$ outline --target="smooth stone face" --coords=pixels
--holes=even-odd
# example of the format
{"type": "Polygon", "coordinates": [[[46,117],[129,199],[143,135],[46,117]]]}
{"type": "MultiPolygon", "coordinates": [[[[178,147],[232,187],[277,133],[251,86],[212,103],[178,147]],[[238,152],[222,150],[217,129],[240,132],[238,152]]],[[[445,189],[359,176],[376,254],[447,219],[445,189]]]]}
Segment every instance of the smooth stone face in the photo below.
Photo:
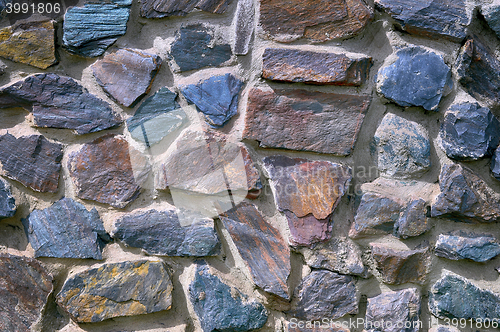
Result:
{"type": "Polygon", "coordinates": [[[15,199],[12,195],[11,189],[9,184],[4,180],[0,178],[0,219],[13,217],[15,215],[17,208],[15,201],[15,199]]]}
{"type": "Polygon", "coordinates": [[[394,226],[394,236],[405,239],[411,237],[418,236],[426,232],[430,229],[430,223],[427,217],[428,209],[427,204],[422,198],[413,200],[408,204],[406,208],[402,213],[397,221],[394,226]]]}
{"type": "Polygon", "coordinates": [[[370,96],[344,95],[297,90],[262,90],[254,87],[249,93],[243,138],[259,141],[261,147],[282,148],[300,151],[306,151],[346,156],[351,154],[365,115],[371,100],[370,96]]]}
{"type": "Polygon", "coordinates": [[[203,332],[230,331],[248,331],[261,328],[267,322],[268,314],[265,308],[261,303],[254,301],[249,301],[238,289],[233,289],[224,283],[216,276],[211,274],[207,265],[199,265],[196,270],[195,277],[189,288],[190,300],[200,321],[203,332]]]}
{"type": "Polygon", "coordinates": [[[31,112],[31,120],[36,127],[51,128],[72,129],[78,134],[85,134],[100,131],[118,126],[122,121],[120,117],[113,112],[109,104],[93,95],[71,78],[51,73],[31,75],[21,80],[0,89],[0,108],[22,107],[31,112]]]}
{"type": "Polygon", "coordinates": [[[481,13],[486,21],[489,27],[494,31],[496,35],[500,38],[500,21],[499,17],[500,13],[500,5],[493,3],[494,4],[487,5],[483,5],[481,8],[481,13]]]}
{"type": "Polygon", "coordinates": [[[197,84],[187,85],[180,88],[182,93],[188,102],[195,104],[199,112],[203,113],[208,124],[213,127],[221,127],[235,115],[237,114],[238,106],[239,93],[243,85],[243,82],[231,74],[224,74],[226,75],[214,76],[197,84]]]}
{"type": "Polygon", "coordinates": [[[378,159],[378,168],[382,176],[405,179],[417,176],[428,171],[431,165],[430,156],[430,144],[427,132],[424,127],[415,122],[407,120],[391,113],[387,113],[382,120],[374,136],[374,141],[377,147],[378,159]]]}
{"type": "Polygon", "coordinates": [[[372,59],[368,57],[358,58],[350,58],[344,54],[328,53],[324,53],[287,49],[267,48],[263,55],[263,70],[262,77],[266,79],[277,81],[288,82],[353,86],[360,86],[367,80],[370,68],[372,64],[372,59]]]}
{"type": "Polygon", "coordinates": [[[234,32],[234,36],[233,53],[236,55],[244,55],[248,54],[250,41],[252,36],[254,32],[254,21],[255,13],[254,2],[251,0],[239,0],[237,3],[237,7],[235,15],[233,19],[234,32]]]}
{"type": "Polygon", "coordinates": [[[190,13],[192,10],[196,8],[206,12],[218,14],[225,13],[232,0],[141,0],[140,13],[142,17],[149,18],[161,18],[173,16],[184,16],[190,13]]]}
{"type": "Polygon", "coordinates": [[[377,78],[377,91],[386,98],[401,106],[407,107],[412,106],[420,106],[427,110],[438,111],[438,105],[442,97],[448,94],[453,86],[453,81],[451,77],[451,70],[444,62],[443,57],[418,46],[413,46],[404,48],[396,52],[397,60],[392,64],[383,66],[379,71],[377,78]]]}
{"type": "Polygon", "coordinates": [[[470,234],[458,231],[447,234],[440,234],[437,239],[434,252],[438,256],[453,260],[467,259],[478,262],[485,262],[495,257],[500,254],[500,244],[496,238],[492,235],[486,234],[470,234]]]}
{"type": "Polygon", "coordinates": [[[76,274],[67,279],[56,298],[57,303],[70,315],[73,320],[79,323],[86,323],[97,322],[116,317],[141,315],[171,309],[173,285],[164,263],[157,261],[131,261],[105,264],[97,268],[90,269],[76,274]]]}
{"type": "Polygon", "coordinates": [[[31,332],[35,324],[41,319],[43,311],[49,296],[53,289],[52,281],[52,277],[45,271],[37,260],[29,258],[7,254],[0,254],[0,288],[0,303],[2,310],[0,310],[0,330],[4,331],[31,332]]]}

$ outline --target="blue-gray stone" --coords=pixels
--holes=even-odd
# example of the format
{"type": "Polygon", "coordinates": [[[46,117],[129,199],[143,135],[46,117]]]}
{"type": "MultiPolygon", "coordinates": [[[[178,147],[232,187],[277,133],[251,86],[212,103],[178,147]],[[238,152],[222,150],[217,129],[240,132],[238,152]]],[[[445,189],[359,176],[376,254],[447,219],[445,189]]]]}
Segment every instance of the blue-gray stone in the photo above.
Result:
{"type": "Polygon", "coordinates": [[[237,113],[238,109],[238,99],[243,82],[231,74],[224,74],[226,75],[215,76],[208,79],[197,84],[188,85],[181,88],[181,91],[188,101],[195,104],[198,110],[204,114],[207,122],[213,127],[221,127],[237,113]]]}
{"type": "Polygon", "coordinates": [[[425,200],[421,199],[412,200],[403,212],[398,220],[394,225],[394,236],[405,239],[409,237],[419,236],[424,233],[430,229],[430,225],[427,216],[427,211],[428,209],[425,200]]]}
{"type": "Polygon", "coordinates": [[[495,257],[500,254],[500,244],[493,235],[485,234],[470,234],[459,231],[448,234],[440,234],[436,242],[435,249],[435,254],[438,256],[453,260],[458,260],[467,259],[478,262],[485,262],[495,257]]]}
{"type": "Polygon", "coordinates": [[[6,218],[13,217],[16,212],[17,206],[16,208],[15,200],[11,192],[10,185],[4,180],[0,178],[0,219],[6,218]]]}
{"type": "Polygon", "coordinates": [[[483,6],[481,9],[481,13],[485,19],[490,28],[494,31],[498,38],[500,38],[500,5],[498,4],[490,4],[492,5],[483,6]]]}
{"type": "Polygon", "coordinates": [[[399,50],[396,54],[397,59],[394,63],[384,66],[379,70],[377,80],[377,91],[385,97],[401,106],[421,106],[426,110],[438,111],[438,105],[442,97],[446,95],[451,91],[453,84],[450,68],[445,64],[442,56],[418,46],[411,46],[399,50]]]}
{"type": "Polygon", "coordinates": [[[491,173],[493,176],[495,178],[500,181],[500,149],[497,148],[494,153],[490,163],[490,167],[491,173]]]}
{"type": "Polygon", "coordinates": [[[459,160],[476,160],[485,157],[491,156],[498,145],[500,141],[500,123],[488,108],[481,107],[478,103],[468,103],[454,104],[446,111],[440,131],[440,135],[442,146],[449,158],[459,160]]]}
{"type": "Polygon", "coordinates": [[[190,300],[199,319],[204,332],[228,332],[232,331],[243,332],[261,328],[266,323],[268,316],[266,309],[262,304],[255,301],[248,301],[244,295],[236,289],[232,289],[224,283],[216,276],[210,273],[208,266],[200,264],[197,268],[194,281],[189,285],[190,300]]]}

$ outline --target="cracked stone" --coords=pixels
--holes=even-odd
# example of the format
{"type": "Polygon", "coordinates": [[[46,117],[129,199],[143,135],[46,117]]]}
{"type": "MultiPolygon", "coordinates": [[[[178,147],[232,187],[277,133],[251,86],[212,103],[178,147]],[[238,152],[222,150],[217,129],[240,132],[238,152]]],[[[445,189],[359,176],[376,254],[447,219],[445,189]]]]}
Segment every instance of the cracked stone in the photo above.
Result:
{"type": "Polygon", "coordinates": [[[7,181],[0,178],[0,219],[13,217],[15,215],[17,208],[15,201],[15,199],[12,195],[11,188],[7,181]]]}
{"type": "Polygon", "coordinates": [[[437,256],[453,260],[457,260],[468,259],[477,262],[485,262],[492,259],[500,254],[500,244],[494,236],[489,234],[482,234],[468,233],[461,231],[457,231],[449,234],[440,234],[436,242],[434,251],[437,256]]]}
{"type": "Polygon", "coordinates": [[[427,205],[426,201],[420,198],[410,201],[405,210],[401,214],[394,226],[394,236],[405,239],[412,237],[418,236],[430,230],[430,222],[427,216],[430,212],[430,209],[427,205]]]}

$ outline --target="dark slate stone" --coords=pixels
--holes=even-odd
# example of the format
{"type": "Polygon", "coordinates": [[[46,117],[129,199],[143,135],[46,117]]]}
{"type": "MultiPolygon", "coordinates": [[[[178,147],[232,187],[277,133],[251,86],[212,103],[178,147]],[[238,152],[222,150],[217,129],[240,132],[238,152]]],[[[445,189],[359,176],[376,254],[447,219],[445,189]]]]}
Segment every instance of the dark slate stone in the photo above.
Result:
{"type": "Polygon", "coordinates": [[[11,189],[9,184],[4,180],[0,178],[0,219],[12,217],[15,215],[17,208],[14,197],[12,195],[11,189]]]}
{"type": "Polygon", "coordinates": [[[84,206],[70,198],[63,198],[55,203],[50,207],[43,210],[33,210],[27,219],[23,220],[23,224],[30,243],[35,252],[35,257],[76,258],[82,259],[89,258],[101,260],[102,256],[101,252],[106,242],[110,241],[109,235],[105,231],[103,224],[96,209],[89,211],[84,206]]]}
{"type": "Polygon", "coordinates": [[[216,276],[210,273],[207,265],[199,265],[196,270],[195,277],[189,288],[190,300],[199,319],[204,332],[229,331],[239,331],[243,332],[261,328],[266,323],[268,316],[266,309],[262,304],[255,301],[250,301],[239,291],[230,287],[224,283],[216,276]]]}
{"type": "Polygon", "coordinates": [[[446,112],[441,127],[440,132],[441,144],[446,153],[449,158],[459,160],[477,160],[481,158],[491,156],[498,145],[500,141],[500,123],[488,108],[481,107],[478,103],[465,103],[452,105],[446,112]]]}
{"type": "Polygon", "coordinates": [[[113,112],[109,104],[93,95],[71,78],[51,73],[31,75],[13,84],[0,89],[0,108],[18,107],[20,106],[31,112],[31,119],[35,127],[74,129],[77,134],[85,134],[99,131],[118,126],[122,121],[118,115],[113,112]]]}
{"type": "Polygon", "coordinates": [[[142,0],[141,2],[140,13],[142,17],[149,18],[161,18],[173,16],[184,16],[186,15],[196,8],[206,12],[218,14],[225,13],[232,0],[142,0]]]}
{"type": "Polygon", "coordinates": [[[478,262],[485,262],[495,257],[500,254],[500,244],[496,238],[492,235],[486,234],[481,234],[467,233],[462,231],[459,231],[448,234],[440,234],[436,242],[435,249],[435,254],[438,256],[453,260],[458,260],[467,259],[478,262]]]}
{"type": "Polygon", "coordinates": [[[179,69],[173,71],[178,71],[183,72],[211,66],[218,66],[231,59],[232,55],[230,45],[226,44],[218,44],[212,45],[213,41],[213,31],[201,24],[198,24],[181,27],[177,33],[174,41],[171,46],[170,54],[179,69]]]}
{"type": "Polygon", "coordinates": [[[483,5],[481,8],[481,13],[489,26],[495,33],[500,39],[500,5],[498,4],[492,3],[494,4],[487,5],[483,5]]]}
{"type": "Polygon", "coordinates": [[[430,229],[430,224],[429,220],[427,216],[429,209],[425,200],[421,199],[415,199],[410,202],[400,216],[400,217],[394,225],[394,236],[405,239],[411,237],[418,236],[426,232],[430,229]]]}
{"type": "Polygon", "coordinates": [[[397,59],[394,63],[384,66],[379,70],[377,80],[377,91],[385,97],[401,106],[421,106],[426,110],[438,111],[438,105],[442,97],[448,94],[453,86],[453,81],[451,77],[451,70],[444,62],[443,57],[418,46],[410,46],[402,49],[396,52],[397,59]]]}
{"type": "Polygon", "coordinates": [[[75,274],[66,280],[61,290],[56,297],[57,303],[67,312],[73,320],[79,323],[97,322],[116,317],[141,315],[171,309],[173,286],[167,268],[163,262],[157,261],[142,260],[133,262],[129,261],[106,264],[75,274]]]}
{"type": "Polygon", "coordinates": [[[254,33],[254,21],[255,13],[254,2],[251,0],[239,0],[237,3],[237,7],[233,22],[234,28],[235,26],[234,37],[233,52],[237,55],[244,55],[248,54],[251,38],[254,33]]]}
{"type": "Polygon", "coordinates": [[[493,177],[500,181],[500,149],[497,148],[494,153],[491,160],[490,165],[491,175],[492,173],[493,177]]]}

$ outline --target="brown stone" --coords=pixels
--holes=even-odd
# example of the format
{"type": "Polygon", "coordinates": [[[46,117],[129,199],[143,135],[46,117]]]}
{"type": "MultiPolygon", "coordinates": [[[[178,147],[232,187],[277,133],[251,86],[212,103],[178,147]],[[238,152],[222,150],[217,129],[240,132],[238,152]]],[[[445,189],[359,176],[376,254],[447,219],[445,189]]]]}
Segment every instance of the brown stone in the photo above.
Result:
{"type": "Polygon", "coordinates": [[[289,241],[292,246],[310,246],[316,243],[325,241],[331,238],[332,232],[332,220],[330,216],[324,219],[318,219],[311,214],[302,217],[298,217],[292,212],[285,210],[284,213],[286,217],[290,231],[290,236],[289,241]]]}
{"type": "Polygon", "coordinates": [[[232,0],[141,0],[141,5],[140,12],[142,17],[151,18],[160,18],[172,16],[184,16],[186,15],[196,8],[206,12],[218,14],[225,13],[232,0]]]}
{"type": "Polygon", "coordinates": [[[366,112],[372,98],[368,96],[345,95],[297,90],[262,90],[254,87],[249,93],[243,138],[260,141],[260,147],[283,148],[301,151],[307,151],[345,156],[349,155],[353,149],[366,112]]]}

